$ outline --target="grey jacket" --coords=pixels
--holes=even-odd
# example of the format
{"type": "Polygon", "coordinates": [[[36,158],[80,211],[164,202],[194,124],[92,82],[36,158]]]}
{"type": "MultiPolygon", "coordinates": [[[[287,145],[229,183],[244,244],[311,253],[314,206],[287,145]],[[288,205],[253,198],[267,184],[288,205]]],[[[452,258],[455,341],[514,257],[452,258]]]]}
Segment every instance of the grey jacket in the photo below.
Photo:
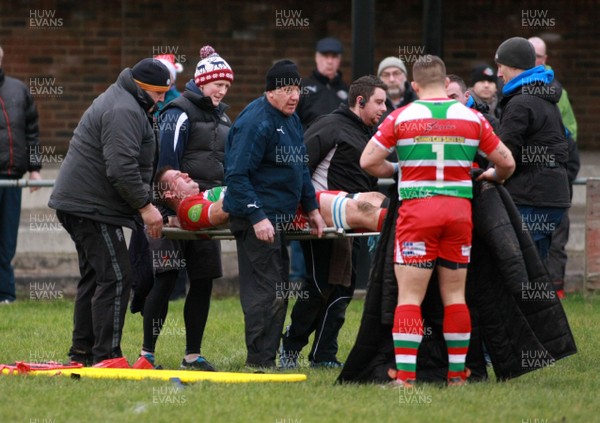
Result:
{"type": "Polygon", "coordinates": [[[156,141],[148,111],[154,104],[152,99],[134,82],[130,69],[126,68],[121,73],[115,83],[96,99],[83,115],[75,131],[49,201],[49,207],[71,214],[102,222],[116,225],[134,227],[133,217],[139,209],[151,202],[151,182],[156,141]]]}
{"type": "Polygon", "coordinates": [[[0,178],[20,179],[26,171],[39,171],[41,167],[39,147],[38,114],[33,99],[28,90],[27,86],[19,80],[5,76],[3,70],[0,68],[0,178]]]}

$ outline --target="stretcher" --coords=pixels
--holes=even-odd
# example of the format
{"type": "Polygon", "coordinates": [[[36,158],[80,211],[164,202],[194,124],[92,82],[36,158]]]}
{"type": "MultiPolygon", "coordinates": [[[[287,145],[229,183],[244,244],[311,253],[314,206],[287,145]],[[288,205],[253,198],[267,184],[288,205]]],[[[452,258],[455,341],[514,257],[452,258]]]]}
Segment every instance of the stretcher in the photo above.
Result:
{"type": "MultiPolygon", "coordinates": [[[[202,239],[225,240],[231,240],[235,239],[233,235],[229,229],[210,229],[194,231],[184,230],[180,228],[170,227],[163,227],[162,234],[169,239],[193,240],[202,239]]],[[[330,227],[323,230],[323,235],[320,239],[333,239],[344,238],[361,237],[378,236],[380,232],[357,232],[347,231],[340,228],[330,227]]],[[[309,230],[301,230],[297,231],[285,231],[286,240],[298,240],[319,239],[317,236],[311,234],[309,230]]]]}

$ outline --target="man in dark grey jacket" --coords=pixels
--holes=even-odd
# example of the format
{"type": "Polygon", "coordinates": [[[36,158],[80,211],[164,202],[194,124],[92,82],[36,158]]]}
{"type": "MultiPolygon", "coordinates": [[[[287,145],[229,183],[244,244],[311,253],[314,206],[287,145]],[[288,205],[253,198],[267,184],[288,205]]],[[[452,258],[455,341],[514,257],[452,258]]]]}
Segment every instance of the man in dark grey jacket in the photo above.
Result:
{"type": "MultiPolygon", "coordinates": [[[[6,76],[2,68],[3,51],[0,46],[0,179],[20,179],[27,171],[31,180],[40,180],[41,160],[39,156],[38,123],[38,115],[35,105],[26,85],[19,80],[6,76]]],[[[16,298],[14,274],[11,262],[16,253],[16,249],[20,216],[22,191],[20,187],[0,187],[0,304],[12,303],[16,298]]],[[[31,187],[31,192],[38,188],[31,187]]]]}
{"type": "Polygon", "coordinates": [[[122,356],[120,344],[132,277],[122,226],[134,228],[134,216],[139,212],[150,237],[160,237],[163,221],[160,212],[152,205],[150,184],[152,176],[156,144],[150,113],[158,101],[162,101],[171,84],[169,70],[157,60],[143,59],[131,69],[124,69],[115,83],[96,99],[84,114],[76,128],[48,205],[57,210],[57,216],[75,243],[79,258],[81,278],[79,282],[75,306],[72,346],[69,352],[70,359],[87,365],[122,356]]]}

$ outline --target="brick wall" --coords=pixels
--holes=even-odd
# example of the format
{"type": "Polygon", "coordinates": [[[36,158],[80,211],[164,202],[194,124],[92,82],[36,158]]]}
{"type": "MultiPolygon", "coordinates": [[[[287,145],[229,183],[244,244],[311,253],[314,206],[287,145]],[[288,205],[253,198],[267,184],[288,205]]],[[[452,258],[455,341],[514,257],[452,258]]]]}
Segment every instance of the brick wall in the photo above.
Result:
{"type": "MultiPolygon", "coordinates": [[[[156,1],[46,1],[30,6],[22,2],[1,2],[0,7],[0,43],[6,52],[3,67],[6,73],[24,81],[35,95],[39,110],[42,140],[44,144],[64,149],[81,115],[93,99],[115,80],[121,69],[153,54],[171,52],[178,56],[185,68],[177,83],[179,89],[193,74],[200,46],[212,44],[235,70],[235,81],[226,99],[233,119],[249,101],[261,94],[264,84],[264,74],[273,61],[285,57],[297,61],[303,76],[313,69],[314,42],[330,33],[341,39],[346,49],[341,67],[348,82],[351,77],[351,2],[295,1],[253,2],[242,0],[224,0],[217,2],[182,0],[175,4],[156,1]]],[[[600,60],[595,48],[600,37],[600,27],[597,23],[598,7],[595,1],[579,1],[576,6],[560,1],[530,1],[525,8],[509,1],[464,0],[454,9],[444,3],[444,56],[449,72],[457,73],[468,79],[471,67],[484,61],[492,64],[496,47],[506,38],[517,35],[526,37],[543,34],[547,41],[549,60],[562,84],[567,88],[580,126],[579,144],[582,149],[600,149],[600,103],[595,101],[600,93],[600,60]],[[523,8],[540,20],[524,22],[523,8]]],[[[376,5],[375,63],[389,55],[398,55],[402,48],[406,59],[422,49],[422,2],[418,0],[403,1],[377,0],[376,5]]]]}

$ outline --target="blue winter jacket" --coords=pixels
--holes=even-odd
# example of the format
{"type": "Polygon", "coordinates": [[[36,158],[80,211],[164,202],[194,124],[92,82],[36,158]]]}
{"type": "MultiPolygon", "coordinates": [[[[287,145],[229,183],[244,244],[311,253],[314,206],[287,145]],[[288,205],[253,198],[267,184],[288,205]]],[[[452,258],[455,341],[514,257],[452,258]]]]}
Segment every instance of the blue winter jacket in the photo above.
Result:
{"type": "Polygon", "coordinates": [[[272,106],[264,96],[250,103],[241,113],[230,130],[225,150],[225,181],[227,188],[222,208],[233,216],[247,218],[253,224],[267,218],[275,225],[279,222],[287,220],[294,215],[300,202],[306,213],[318,208],[308,166],[308,158],[303,141],[303,129],[299,118],[295,113],[288,117],[272,106]]]}

